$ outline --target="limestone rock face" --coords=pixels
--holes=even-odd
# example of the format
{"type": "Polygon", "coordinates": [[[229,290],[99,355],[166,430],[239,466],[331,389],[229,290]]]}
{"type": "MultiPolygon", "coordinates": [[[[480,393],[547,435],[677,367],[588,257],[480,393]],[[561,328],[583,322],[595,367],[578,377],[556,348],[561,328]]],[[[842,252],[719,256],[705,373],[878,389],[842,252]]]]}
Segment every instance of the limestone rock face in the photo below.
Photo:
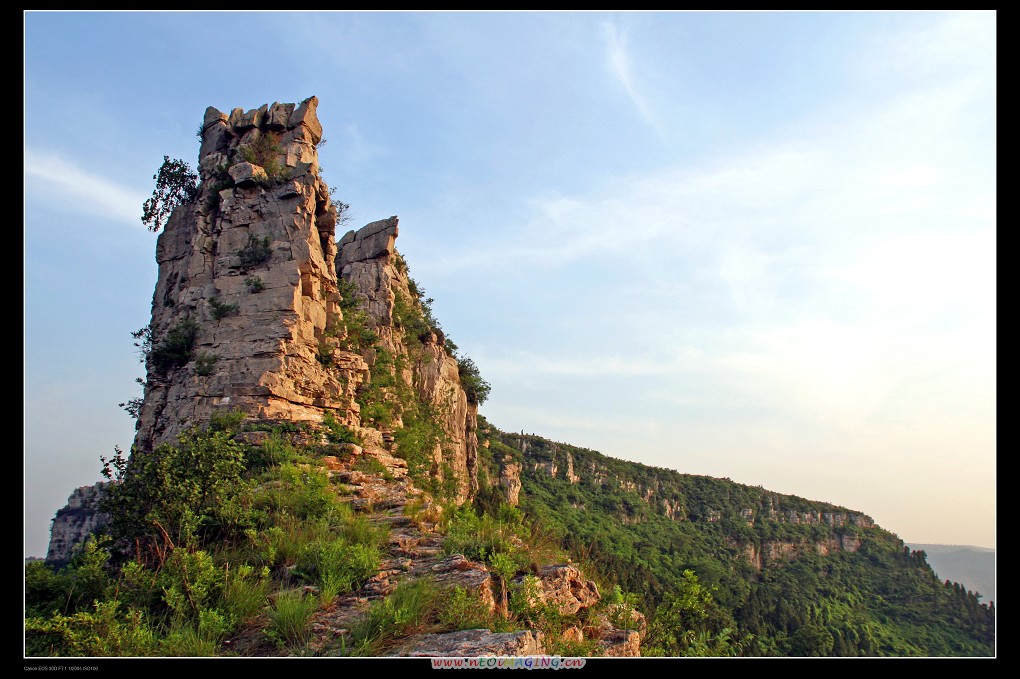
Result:
{"type": "Polygon", "coordinates": [[[111,482],[99,482],[91,486],[79,487],[72,492],[65,507],[58,511],[52,523],[50,541],[45,563],[58,566],[68,563],[75,552],[90,534],[108,524],[109,516],[100,512],[98,505],[111,482]]]}
{"type": "Polygon", "coordinates": [[[402,656],[423,657],[466,657],[489,656],[526,656],[547,654],[542,632],[528,630],[515,632],[495,633],[485,629],[473,629],[441,634],[430,634],[411,637],[398,654],[402,656]]]}
{"type": "MultiPolygon", "coordinates": [[[[457,360],[446,351],[443,334],[433,329],[413,338],[394,317],[395,305],[419,305],[404,263],[394,246],[398,233],[397,216],[367,224],[360,230],[347,232],[339,241],[335,261],[338,277],[354,284],[360,307],[365,311],[382,348],[400,358],[406,367],[402,379],[414,389],[422,402],[428,403],[439,418],[446,440],[442,445],[437,445],[432,456],[432,475],[440,481],[453,479],[457,501],[462,502],[473,497],[477,491],[477,404],[470,402],[460,380],[457,360]]],[[[374,359],[370,350],[366,354],[369,364],[374,359]]]]}
{"type": "Polygon", "coordinates": [[[508,505],[516,507],[519,503],[519,496],[522,486],[520,475],[522,469],[522,465],[514,460],[513,456],[505,455],[500,467],[500,472],[499,483],[504,493],[505,500],[508,505]]]}
{"type": "Polygon", "coordinates": [[[429,575],[433,578],[434,582],[442,588],[451,590],[456,587],[463,589],[489,613],[495,612],[497,608],[495,592],[499,590],[485,564],[471,561],[460,554],[454,554],[431,567],[429,575]]]}
{"type": "Polygon", "coordinates": [[[602,655],[606,657],[640,657],[640,637],[637,631],[629,630],[614,630],[598,640],[598,644],[602,651],[602,655]]]}
{"type": "Polygon", "coordinates": [[[381,257],[388,257],[394,254],[394,245],[398,232],[398,218],[394,216],[387,219],[373,222],[356,231],[348,231],[338,244],[337,269],[342,270],[344,266],[358,262],[363,262],[381,257]]]}
{"type": "Polygon", "coordinates": [[[172,439],[190,425],[206,421],[213,412],[240,408],[252,417],[319,422],[325,409],[335,410],[339,421],[357,425],[357,407],[352,394],[368,368],[359,355],[336,351],[332,363],[322,360],[327,330],[340,316],[334,257],[335,211],[326,185],[318,175],[317,143],[322,133],[315,112],[317,100],[313,97],[297,105],[277,103],[247,112],[236,108],[228,115],[210,107],[205,113],[199,162],[201,182],[198,201],[176,207],[157,243],[158,279],[153,299],[151,325],[156,357],[149,357],[145,396],[139,419],[135,448],[143,452],[172,439]],[[182,330],[194,334],[190,355],[160,362],[160,346],[182,330]]]}
{"type": "MultiPolygon", "coordinates": [[[[533,603],[542,603],[554,607],[560,615],[567,616],[574,615],[582,609],[592,606],[600,601],[600,595],[596,583],[585,578],[578,567],[572,564],[546,565],[540,569],[538,575],[540,588],[537,593],[538,601],[533,603]]],[[[524,581],[522,576],[513,581],[518,586],[524,581]]]]}
{"type": "MultiPolygon", "coordinates": [[[[742,551],[743,557],[754,569],[759,571],[771,563],[785,561],[791,561],[799,556],[812,551],[823,556],[840,551],[856,552],[861,543],[861,538],[853,534],[835,534],[824,540],[809,541],[771,540],[763,542],[760,549],[753,543],[748,543],[743,546],[742,551]]],[[[737,542],[731,541],[735,546],[737,542]]]]}

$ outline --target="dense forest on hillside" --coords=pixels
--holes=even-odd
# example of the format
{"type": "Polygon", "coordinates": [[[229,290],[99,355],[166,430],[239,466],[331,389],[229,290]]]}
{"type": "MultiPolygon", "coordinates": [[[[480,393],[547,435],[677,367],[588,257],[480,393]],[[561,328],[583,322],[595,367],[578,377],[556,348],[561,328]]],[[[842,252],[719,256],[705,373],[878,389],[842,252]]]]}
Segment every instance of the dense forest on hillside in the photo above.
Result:
{"type": "Polygon", "coordinates": [[[529,435],[507,434],[484,422],[479,428],[488,438],[484,454],[495,460],[509,455],[523,465],[521,504],[527,515],[559,534],[574,557],[599,569],[603,577],[640,596],[640,606],[652,620],[662,620],[684,590],[690,572],[712,596],[708,614],[685,623],[704,640],[724,639],[718,651],[751,655],[987,656],[994,653],[994,610],[958,584],[941,582],[929,567],[923,551],[912,551],[895,535],[872,524],[869,518],[844,508],[711,477],[696,476],[606,457],[600,453],[529,435]]]}

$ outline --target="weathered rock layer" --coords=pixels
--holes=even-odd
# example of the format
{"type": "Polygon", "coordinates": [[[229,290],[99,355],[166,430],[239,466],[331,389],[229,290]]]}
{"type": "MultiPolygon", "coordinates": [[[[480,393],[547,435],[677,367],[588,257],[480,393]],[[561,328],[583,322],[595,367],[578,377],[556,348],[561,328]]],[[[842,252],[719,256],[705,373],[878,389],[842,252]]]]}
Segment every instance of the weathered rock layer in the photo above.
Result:
{"type": "MultiPolygon", "coordinates": [[[[316,116],[317,99],[313,97],[299,104],[275,104],[246,112],[235,108],[229,115],[209,107],[204,117],[199,165],[201,179],[199,200],[175,209],[157,243],[158,279],[153,299],[151,325],[154,352],[150,352],[145,396],[139,419],[136,450],[146,451],[220,411],[240,408],[250,416],[299,421],[320,421],[324,408],[338,411],[346,422],[356,420],[350,383],[316,359],[327,327],[340,315],[334,266],[336,217],[327,186],[318,175],[317,145],[323,132],[316,116]],[[159,353],[173,338],[173,331],[192,327],[194,340],[187,360],[161,363],[159,353]]],[[[350,366],[354,374],[365,367],[353,359],[350,366]]]]}

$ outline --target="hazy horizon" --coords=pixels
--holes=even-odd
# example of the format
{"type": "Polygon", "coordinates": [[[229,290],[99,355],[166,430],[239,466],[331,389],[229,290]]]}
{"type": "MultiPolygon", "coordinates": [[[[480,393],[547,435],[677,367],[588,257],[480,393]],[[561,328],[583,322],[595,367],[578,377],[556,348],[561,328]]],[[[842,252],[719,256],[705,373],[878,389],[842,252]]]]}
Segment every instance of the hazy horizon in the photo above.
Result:
{"type": "Polygon", "coordinates": [[[140,223],[141,209],[164,154],[197,163],[199,125],[206,107],[247,109],[317,95],[326,144],[320,151],[324,179],[351,208],[352,228],[395,214],[401,218],[397,244],[447,332],[494,387],[481,413],[502,430],[527,432],[646,464],[729,479],[860,510],[909,543],[996,547],[996,12],[27,12],[25,17],[24,420],[25,555],[44,556],[50,521],[75,487],[99,481],[99,456],[131,447],[134,421],[116,405],[141,394],[133,379],[144,374],[129,333],[150,321],[156,238],[140,223]]]}

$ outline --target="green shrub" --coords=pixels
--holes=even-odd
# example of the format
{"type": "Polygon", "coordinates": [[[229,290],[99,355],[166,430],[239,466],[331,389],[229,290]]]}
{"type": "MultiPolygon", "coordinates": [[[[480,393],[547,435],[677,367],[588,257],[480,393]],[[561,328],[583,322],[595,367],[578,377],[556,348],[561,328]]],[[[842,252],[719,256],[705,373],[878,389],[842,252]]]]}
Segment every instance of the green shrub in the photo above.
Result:
{"type": "Polygon", "coordinates": [[[361,544],[381,548],[385,543],[388,536],[386,529],[374,525],[366,515],[355,514],[350,505],[345,503],[338,506],[333,522],[338,525],[337,532],[351,544],[361,544]]]}
{"type": "Polygon", "coordinates": [[[225,303],[216,296],[211,296],[207,301],[210,307],[213,318],[218,321],[228,316],[235,315],[238,313],[240,306],[238,303],[225,303]]]}
{"type": "Polygon", "coordinates": [[[224,432],[234,435],[240,431],[242,422],[246,419],[247,415],[242,409],[223,409],[214,411],[210,414],[210,418],[207,430],[210,432],[224,432]]]}
{"type": "Polygon", "coordinates": [[[428,403],[410,401],[402,414],[403,426],[393,432],[396,445],[396,455],[407,461],[409,475],[415,480],[428,485],[427,481],[433,465],[433,454],[437,447],[446,441],[446,435],[440,423],[434,407],[428,403]]]}
{"type": "Polygon", "coordinates": [[[268,576],[270,571],[264,567],[258,571],[252,566],[248,564],[243,564],[232,569],[228,568],[222,592],[222,607],[232,624],[235,628],[246,621],[257,616],[266,605],[269,586],[268,576]]]}
{"type": "Polygon", "coordinates": [[[462,386],[466,393],[468,402],[474,404],[483,404],[487,399],[491,390],[491,385],[481,377],[479,369],[472,359],[468,357],[457,357],[458,371],[462,386]]]}
{"type": "Polygon", "coordinates": [[[239,249],[237,253],[240,261],[240,266],[242,270],[247,270],[270,260],[272,253],[271,242],[269,236],[259,238],[253,234],[249,234],[247,245],[239,249]]]}
{"type": "Polygon", "coordinates": [[[438,613],[438,621],[449,631],[491,627],[491,615],[479,597],[468,594],[464,588],[454,587],[442,599],[438,613]]]}
{"type": "Polygon", "coordinates": [[[332,366],[334,362],[333,353],[333,346],[327,343],[324,338],[318,344],[315,356],[317,361],[324,367],[328,368],[332,366]]]}
{"type": "Polygon", "coordinates": [[[239,534],[251,524],[251,498],[255,483],[244,478],[245,458],[243,446],[232,439],[232,433],[225,431],[204,431],[193,428],[178,436],[176,444],[163,444],[150,453],[133,455],[121,483],[111,487],[100,506],[111,516],[111,530],[114,536],[145,548],[147,553],[159,561],[168,541],[179,547],[197,547],[201,542],[239,534]]]}
{"type": "Polygon", "coordinates": [[[252,449],[248,456],[250,465],[254,469],[265,469],[296,461],[297,452],[293,444],[280,434],[273,434],[264,444],[252,449]]]}
{"type": "Polygon", "coordinates": [[[280,145],[278,140],[271,132],[262,132],[253,142],[239,147],[238,150],[245,161],[263,167],[269,183],[279,183],[286,180],[289,176],[289,169],[280,157],[285,153],[285,149],[280,145]]]}
{"type": "Polygon", "coordinates": [[[164,612],[165,607],[162,586],[159,577],[159,572],[137,561],[127,561],[121,568],[117,585],[117,591],[119,598],[124,605],[141,610],[164,612]]]}
{"type": "Polygon", "coordinates": [[[159,642],[160,655],[170,657],[210,657],[215,656],[219,646],[219,640],[214,637],[210,639],[210,632],[202,630],[192,624],[182,624],[172,628],[159,642]]]}
{"type": "Polygon", "coordinates": [[[438,324],[432,316],[430,307],[416,300],[410,299],[401,289],[395,290],[392,314],[394,325],[403,331],[406,336],[416,340],[423,344],[427,336],[438,329],[438,324]]]}
{"type": "Polygon", "coordinates": [[[264,484],[255,494],[255,507],[278,513],[288,513],[299,519],[319,518],[326,515],[340,503],[330,485],[326,471],[314,468],[303,468],[290,464],[282,464],[270,471],[268,484],[264,484]]]}
{"type": "Polygon", "coordinates": [[[217,599],[222,582],[220,571],[215,565],[210,554],[202,550],[191,552],[185,549],[174,549],[164,562],[159,574],[159,578],[164,600],[178,622],[187,621],[197,621],[205,610],[217,599]]]}
{"type": "Polygon", "coordinates": [[[198,324],[190,318],[183,318],[169,328],[165,333],[161,333],[159,340],[152,343],[150,355],[154,369],[159,373],[164,373],[173,368],[183,366],[192,360],[193,351],[199,328],[198,324]]]}
{"type": "Polygon", "coordinates": [[[155,654],[157,648],[156,639],[142,612],[133,608],[122,612],[120,602],[115,600],[96,601],[91,611],[83,611],[68,615],[55,614],[48,619],[28,618],[25,622],[26,646],[33,648],[45,647],[47,655],[64,655],[94,657],[117,656],[143,656],[155,654]]]}
{"type": "Polygon", "coordinates": [[[263,280],[260,276],[254,275],[250,275],[245,278],[245,283],[251,293],[259,293],[265,289],[265,285],[263,280]]]}
{"type": "Polygon", "coordinates": [[[81,549],[72,558],[66,573],[69,579],[67,610],[89,610],[94,601],[106,599],[115,591],[116,583],[109,573],[110,549],[113,540],[107,535],[89,535],[81,549]]]}
{"type": "Polygon", "coordinates": [[[213,354],[204,352],[197,355],[195,359],[195,373],[200,376],[208,376],[212,374],[219,357],[213,354]]]}
{"type": "Polygon", "coordinates": [[[198,196],[197,180],[199,176],[193,172],[187,162],[179,159],[171,159],[165,155],[162,164],[153,178],[156,182],[156,186],[151,197],[143,202],[142,222],[152,231],[157,231],[163,226],[177,206],[194,202],[198,196]]]}
{"type": "Polygon", "coordinates": [[[514,508],[503,505],[497,517],[486,513],[479,516],[469,507],[463,507],[454,514],[447,527],[447,533],[443,545],[444,552],[448,554],[460,553],[473,560],[491,560],[495,554],[507,554],[516,555],[520,551],[518,546],[527,534],[522,514],[514,508]]]}
{"type": "Polygon", "coordinates": [[[408,266],[406,260],[401,253],[395,251],[393,259],[394,265],[398,272],[405,274],[408,272],[408,266]]]}
{"type": "Polygon", "coordinates": [[[385,479],[392,480],[392,475],[384,464],[375,457],[363,456],[354,464],[353,469],[366,474],[383,477],[385,479]]]}
{"type": "Polygon", "coordinates": [[[337,282],[338,292],[340,296],[340,301],[339,305],[342,312],[346,312],[359,309],[360,305],[358,297],[359,293],[359,288],[353,281],[343,278],[339,278],[337,282]]]}
{"type": "Polygon", "coordinates": [[[55,611],[62,609],[67,603],[67,594],[71,586],[70,580],[67,574],[67,570],[59,571],[41,561],[35,561],[25,564],[25,612],[27,617],[38,616],[46,616],[55,611]]]}
{"type": "Polygon", "coordinates": [[[305,577],[318,585],[323,603],[329,605],[338,594],[344,594],[359,588],[376,572],[380,559],[378,547],[362,544],[352,544],[342,537],[310,543],[304,546],[297,561],[297,570],[305,577]]]}
{"type": "Polygon", "coordinates": [[[366,656],[380,655],[395,639],[415,633],[427,631],[434,627],[442,599],[441,593],[430,580],[422,578],[411,582],[401,582],[395,591],[381,601],[372,602],[366,615],[350,628],[349,655],[366,656]]]}
{"type": "Polygon", "coordinates": [[[516,575],[518,567],[517,561],[506,552],[495,552],[489,556],[489,563],[491,572],[499,578],[501,589],[501,607],[505,616],[509,614],[508,597],[508,585],[511,579],[516,575]]]}
{"type": "Polygon", "coordinates": [[[298,590],[278,593],[269,612],[270,625],[265,633],[280,646],[295,648],[303,646],[308,640],[308,624],[312,615],[318,606],[318,601],[313,597],[307,596],[298,590]]]}
{"type": "Polygon", "coordinates": [[[548,652],[552,655],[574,658],[583,657],[592,657],[601,655],[597,640],[591,639],[585,639],[578,641],[572,641],[563,639],[558,633],[551,636],[551,641],[548,652]]]}
{"type": "Polygon", "coordinates": [[[351,443],[358,445],[363,445],[362,438],[345,425],[338,422],[331,411],[326,411],[323,416],[322,424],[326,429],[326,437],[329,442],[334,444],[351,443]]]}
{"type": "Polygon", "coordinates": [[[341,346],[350,351],[359,352],[373,346],[378,340],[378,334],[371,328],[367,313],[362,309],[357,286],[351,281],[341,278],[338,282],[338,290],[341,297],[340,306],[342,317],[340,323],[343,332],[337,334],[341,337],[341,346]]]}
{"type": "Polygon", "coordinates": [[[111,540],[109,536],[89,535],[65,568],[57,569],[42,562],[32,562],[25,566],[25,617],[37,616],[46,617],[58,611],[65,613],[92,610],[94,601],[107,599],[117,589],[117,582],[108,572],[111,540]]]}

